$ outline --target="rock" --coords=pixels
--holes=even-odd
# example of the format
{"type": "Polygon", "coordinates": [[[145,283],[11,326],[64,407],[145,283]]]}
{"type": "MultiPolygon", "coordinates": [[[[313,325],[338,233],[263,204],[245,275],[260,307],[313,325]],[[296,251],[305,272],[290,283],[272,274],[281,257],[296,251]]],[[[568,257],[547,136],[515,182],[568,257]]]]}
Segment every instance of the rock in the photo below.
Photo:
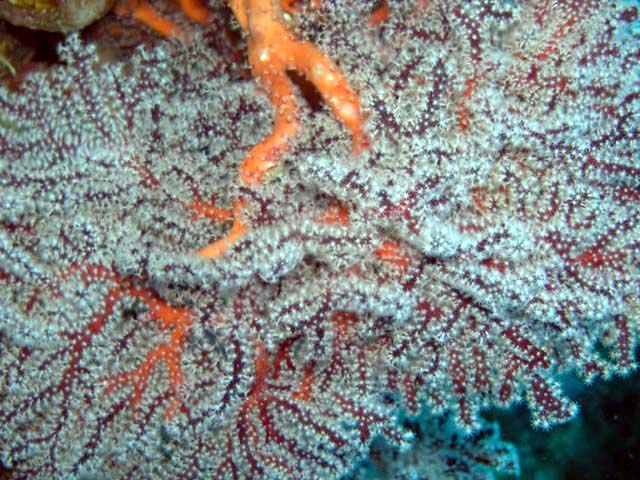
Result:
{"type": "Polygon", "coordinates": [[[113,4],[115,0],[0,0],[0,18],[5,20],[15,25],[41,30],[67,32],[81,29],[107,13],[113,4]]]}

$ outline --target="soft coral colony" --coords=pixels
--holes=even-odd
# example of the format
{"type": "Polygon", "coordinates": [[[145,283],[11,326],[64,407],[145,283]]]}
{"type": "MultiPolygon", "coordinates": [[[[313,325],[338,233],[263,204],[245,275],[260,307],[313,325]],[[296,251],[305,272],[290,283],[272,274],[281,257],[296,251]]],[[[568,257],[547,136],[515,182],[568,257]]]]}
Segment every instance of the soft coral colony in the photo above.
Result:
{"type": "Polygon", "coordinates": [[[402,453],[406,466],[385,466],[399,479],[419,474],[436,478],[490,478],[489,466],[515,469],[514,459],[479,418],[480,409],[526,400],[534,425],[545,428],[574,417],[578,407],[560,391],[559,376],[571,372],[588,380],[633,372],[639,320],[640,173],[637,118],[640,107],[640,26],[634,2],[409,1],[384,3],[325,0],[307,5],[252,0],[229,2],[247,42],[254,81],[240,76],[226,26],[230,16],[226,6],[212,1],[202,25],[178,19],[190,41],[149,41],[125,61],[101,62],[95,48],[72,34],[60,48],[61,66],[27,76],[16,91],[0,89],[1,232],[0,243],[0,460],[15,478],[340,478],[382,438],[402,453]],[[398,420],[423,410],[443,416],[417,431],[398,420]],[[464,442],[445,440],[446,415],[451,415],[458,431],[481,432],[464,442]]]}

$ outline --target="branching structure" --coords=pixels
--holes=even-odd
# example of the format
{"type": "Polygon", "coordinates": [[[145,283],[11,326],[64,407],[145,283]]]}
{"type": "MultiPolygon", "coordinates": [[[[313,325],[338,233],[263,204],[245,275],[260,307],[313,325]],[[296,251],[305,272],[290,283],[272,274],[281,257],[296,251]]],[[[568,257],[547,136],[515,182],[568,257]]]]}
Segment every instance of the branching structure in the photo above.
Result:
{"type": "MultiPolygon", "coordinates": [[[[191,43],[163,42],[138,49],[127,63],[101,64],[95,50],[72,35],[61,48],[61,67],[27,77],[17,92],[0,90],[1,218],[0,227],[0,460],[18,478],[340,478],[383,437],[417,473],[448,472],[452,478],[491,478],[468,449],[478,448],[487,466],[515,469],[510,453],[477,418],[480,409],[526,399],[535,425],[546,428],[574,417],[578,408],[560,391],[559,376],[570,371],[590,379],[633,372],[638,331],[640,178],[637,114],[640,107],[638,9],[630,2],[391,2],[383,15],[373,3],[335,0],[295,14],[288,29],[340,66],[338,95],[311,77],[325,101],[302,101],[305,86],[283,72],[292,67],[309,76],[308,66],[281,60],[260,80],[272,98],[266,98],[252,80],[240,81],[223,40],[223,5],[213,5],[208,22],[189,31],[191,43]],[[280,167],[237,179],[250,152],[277,134],[282,107],[297,130],[277,146],[280,167]],[[421,427],[421,444],[408,449],[416,432],[397,422],[402,415],[414,415],[422,408],[451,416],[458,430],[477,434],[467,442],[446,440],[445,419],[421,427]],[[364,112],[354,127],[327,105],[334,97],[364,112]]],[[[411,478],[400,464],[388,466],[398,478],[411,478]]]]}

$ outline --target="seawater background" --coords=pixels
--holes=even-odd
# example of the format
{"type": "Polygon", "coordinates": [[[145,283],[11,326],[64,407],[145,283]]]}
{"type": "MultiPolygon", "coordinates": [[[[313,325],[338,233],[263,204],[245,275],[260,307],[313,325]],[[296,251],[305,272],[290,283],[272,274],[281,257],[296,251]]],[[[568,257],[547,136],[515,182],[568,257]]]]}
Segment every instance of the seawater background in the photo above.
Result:
{"type": "MultiPolygon", "coordinates": [[[[575,376],[566,376],[562,382],[564,391],[580,405],[580,414],[573,420],[545,431],[533,428],[530,423],[531,416],[525,404],[506,409],[494,409],[484,412],[483,417],[490,424],[498,424],[499,441],[510,443],[516,450],[519,459],[520,471],[519,476],[481,470],[480,478],[477,471],[461,477],[454,473],[444,477],[416,476],[415,480],[445,480],[490,478],[493,473],[495,480],[618,480],[640,480],[640,371],[625,378],[601,379],[590,385],[585,385],[583,381],[575,376]]],[[[342,480],[397,480],[392,474],[383,472],[390,465],[368,459],[355,466],[354,472],[342,480]]],[[[415,426],[419,424],[426,428],[437,426],[428,419],[428,411],[424,410],[418,417],[403,417],[415,426]]],[[[378,444],[388,455],[387,460],[394,457],[386,443],[378,444]]],[[[445,422],[445,428],[450,428],[452,433],[456,431],[455,426],[445,422]]],[[[409,474],[401,480],[415,479],[409,474]]],[[[639,348],[636,352],[636,359],[640,356],[639,348]]],[[[472,444],[473,436],[466,441],[472,444]]]]}
{"type": "MultiPolygon", "coordinates": [[[[504,411],[494,410],[487,413],[485,417],[500,424],[502,440],[514,443],[520,455],[521,479],[544,480],[568,480],[572,479],[589,480],[631,480],[640,478],[640,371],[626,378],[616,378],[609,381],[599,380],[589,387],[573,376],[563,382],[567,393],[580,404],[581,410],[577,418],[570,422],[555,427],[548,431],[535,430],[529,426],[529,413],[524,405],[504,411]]],[[[515,478],[511,476],[496,475],[497,479],[503,480],[515,478]]]]}

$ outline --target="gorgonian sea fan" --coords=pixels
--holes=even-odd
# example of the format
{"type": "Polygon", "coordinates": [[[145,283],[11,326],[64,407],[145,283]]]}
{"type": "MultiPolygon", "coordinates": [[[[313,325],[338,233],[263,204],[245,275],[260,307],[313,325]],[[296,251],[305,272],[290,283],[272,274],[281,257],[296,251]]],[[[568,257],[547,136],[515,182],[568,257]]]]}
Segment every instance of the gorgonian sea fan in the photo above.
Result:
{"type": "MultiPolygon", "coordinates": [[[[242,81],[230,70],[219,24],[192,28],[190,45],[173,42],[137,50],[126,63],[101,64],[94,48],[72,35],[60,49],[62,66],[27,77],[17,93],[0,89],[1,215],[0,290],[0,446],[3,464],[20,478],[337,478],[349,471],[378,435],[404,449],[412,434],[397,423],[399,412],[451,412],[459,430],[480,430],[479,409],[526,399],[535,425],[545,427],[570,419],[578,408],[559,390],[558,375],[573,371],[586,379],[632,372],[638,327],[639,203],[638,127],[640,59],[637,7],[630,2],[393,2],[383,23],[368,22],[373,3],[330,1],[296,15],[298,31],[334,60],[359,93],[371,147],[353,157],[349,135],[322,105],[308,104],[300,137],[294,138],[279,170],[258,187],[243,187],[236,177],[242,158],[271,130],[271,106],[252,81],[242,81]],[[247,230],[219,259],[209,260],[195,253],[231,229],[231,217],[221,213],[235,204],[247,230]]],[[[426,438],[422,462],[436,466],[464,452],[464,445],[445,455],[437,450],[439,431],[426,438]]],[[[462,479],[470,466],[452,463],[450,473],[462,479]]]]}

